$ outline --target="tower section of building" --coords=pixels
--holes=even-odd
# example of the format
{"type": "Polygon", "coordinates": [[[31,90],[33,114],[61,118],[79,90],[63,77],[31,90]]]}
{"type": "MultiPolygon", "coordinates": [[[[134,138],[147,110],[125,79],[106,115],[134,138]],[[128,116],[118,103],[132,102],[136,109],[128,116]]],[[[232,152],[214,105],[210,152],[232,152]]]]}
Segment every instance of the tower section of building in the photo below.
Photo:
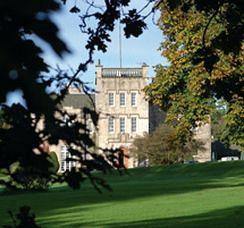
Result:
{"type": "Polygon", "coordinates": [[[97,145],[101,148],[123,148],[125,154],[129,155],[129,159],[126,159],[125,164],[128,168],[136,166],[136,159],[130,156],[130,147],[135,137],[141,136],[149,131],[149,104],[145,99],[145,95],[143,89],[148,83],[148,77],[147,75],[148,67],[145,63],[141,68],[104,68],[100,63],[96,67],[96,90],[97,90],[95,102],[96,102],[96,110],[99,114],[98,130],[96,139],[97,141],[97,145]]]}

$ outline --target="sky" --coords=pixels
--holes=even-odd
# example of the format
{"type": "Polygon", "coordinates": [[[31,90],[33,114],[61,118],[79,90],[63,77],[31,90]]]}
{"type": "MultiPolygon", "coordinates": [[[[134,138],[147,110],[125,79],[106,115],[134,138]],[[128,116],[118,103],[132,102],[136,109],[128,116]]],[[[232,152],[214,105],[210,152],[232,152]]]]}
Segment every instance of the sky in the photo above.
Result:
{"type": "MultiPolygon", "coordinates": [[[[77,69],[78,65],[86,60],[87,56],[87,50],[85,49],[86,41],[85,35],[81,33],[79,28],[80,20],[76,14],[71,14],[69,11],[72,5],[65,5],[61,11],[52,15],[52,19],[57,25],[60,31],[59,34],[60,38],[65,41],[72,53],[64,55],[63,58],[58,57],[47,44],[39,40],[37,42],[44,50],[43,56],[45,60],[49,65],[54,66],[58,65],[63,69],[77,69]]],[[[139,67],[144,63],[149,64],[149,78],[154,76],[153,66],[160,64],[166,65],[167,61],[162,57],[160,52],[158,49],[163,40],[163,36],[162,32],[153,22],[152,16],[146,20],[147,28],[142,35],[137,38],[132,38],[126,39],[123,35],[123,30],[122,33],[122,67],[139,67]]],[[[108,44],[108,48],[106,53],[99,52],[95,52],[94,57],[94,64],[90,64],[87,71],[81,75],[82,80],[87,83],[93,88],[95,88],[95,66],[99,58],[103,67],[119,67],[119,25],[117,22],[115,31],[111,33],[112,42],[108,44]]],[[[18,102],[23,102],[20,97],[21,95],[21,91],[16,91],[8,95],[8,104],[18,102]]],[[[139,10],[148,0],[132,0],[132,6],[139,10]]],[[[92,25],[94,26],[94,21],[91,21],[92,25]]],[[[68,3],[73,3],[73,1],[68,1],[68,3]]],[[[155,18],[157,18],[159,14],[156,14],[155,18]]]]}
{"type": "MultiPolygon", "coordinates": [[[[140,67],[145,61],[150,67],[149,72],[149,76],[154,76],[153,66],[160,63],[162,64],[166,64],[166,62],[161,55],[158,49],[163,39],[162,31],[153,23],[152,16],[147,19],[148,30],[147,28],[142,35],[137,38],[131,38],[127,39],[122,35],[122,67],[140,67]]],[[[72,54],[66,55],[63,59],[59,59],[50,49],[46,51],[45,59],[52,64],[56,64],[57,63],[64,67],[71,67],[72,69],[76,69],[80,62],[85,62],[87,55],[87,51],[84,49],[86,38],[80,31],[79,27],[80,21],[76,14],[72,14],[68,12],[70,5],[66,5],[61,13],[56,14],[52,17],[60,29],[60,36],[68,45],[72,52],[72,54]]],[[[119,22],[116,25],[115,31],[111,33],[112,42],[108,44],[108,49],[106,53],[96,52],[94,56],[95,63],[89,66],[88,71],[83,74],[84,81],[90,82],[94,86],[95,72],[95,65],[100,58],[101,64],[105,67],[119,67],[119,22]]],[[[132,0],[132,7],[139,9],[144,5],[142,4],[147,2],[146,0],[132,0]]]]}

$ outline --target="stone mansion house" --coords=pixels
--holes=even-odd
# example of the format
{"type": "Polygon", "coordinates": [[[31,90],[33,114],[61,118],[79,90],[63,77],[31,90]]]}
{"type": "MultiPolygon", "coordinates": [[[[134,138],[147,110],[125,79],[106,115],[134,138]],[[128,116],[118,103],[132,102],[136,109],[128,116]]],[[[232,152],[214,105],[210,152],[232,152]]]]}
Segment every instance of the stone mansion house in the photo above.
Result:
{"type": "MultiPolygon", "coordinates": [[[[98,124],[98,130],[95,132],[96,136],[96,143],[99,148],[123,148],[125,153],[130,157],[125,160],[125,165],[129,168],[138,166],[137,161],[130,156],[130,148],[135,137],[142,136],[146,133],[152,132],[165,118],[165,114],[156,107],[149,104],[145,99],[145,95],[143,89],[148,83],[148,67],[145,63],[139,68],[105,68],[99,63],[96,67],[96,94],[92,94],[91,98],[95,104],[96,111],[100,113],[98,124]]],[[[65,98],[63,102],[63,108],[72,113],[80,113],[84,107],[92,107],[91,102],[87,95],[77,90],[71,88],[68,95],[65,98]]],[[[210,160],[210,154],[211,143],[209,125],[206,125],[199,129],[198,130],[197,136],[206,141],[205,150],[198,154],[195,159],[201,162],[208,161],[210,160]]],[[[56,149],[61,166],[61,171],[64,171],[73,165],[65,160],[69,155],[67,148],[63,145],[59,145],[56,149]]],[[[90,129],[94,129],[91,125],[90,129]]]]}

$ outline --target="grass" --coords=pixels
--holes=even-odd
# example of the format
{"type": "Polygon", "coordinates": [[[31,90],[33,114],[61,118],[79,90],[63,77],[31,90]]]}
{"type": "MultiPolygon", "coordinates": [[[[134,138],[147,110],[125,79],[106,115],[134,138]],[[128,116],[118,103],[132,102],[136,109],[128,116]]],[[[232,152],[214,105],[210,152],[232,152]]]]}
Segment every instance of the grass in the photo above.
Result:
{"type": "Polygon", "coordinates": [[[23,205],[30,205],[37,216],[37,222],[43,227],[195,227],[244,227],[244,162],[240,161],[234,162],[210,163],[201,164],[180,165],[165,167],[144,168],[129,170],[128,175],[120,176],[114,173],[107,176],[106,178],[113,188],[113,192],[104,191],[102,194],[97,193],[87,182],[80,191],[74,191],[66,187],[56,187],[47,192],[38,193],[4,194],[0,195],[0,226],[10,222],[6,210],[12,210],[16,212],[19,207],[23,205]]]}

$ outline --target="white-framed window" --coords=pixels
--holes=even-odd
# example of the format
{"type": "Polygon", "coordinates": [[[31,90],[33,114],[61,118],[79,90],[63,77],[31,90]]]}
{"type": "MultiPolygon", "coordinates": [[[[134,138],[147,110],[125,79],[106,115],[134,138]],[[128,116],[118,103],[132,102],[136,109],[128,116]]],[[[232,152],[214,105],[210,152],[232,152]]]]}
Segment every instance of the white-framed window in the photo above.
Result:
{"type": "Polygon", "coordinates": [[[62,145],[64,146],[61,146],[61,172],[70,171],[72,167],[76,167],[76,162],[74,161],[67,161],[68,158],[73,158],[76,156],[71,156],[70,151],[69,153],[68,148],[66,145],[62,145]]]}
{"type": "Polygon", "coordinates": [[[126,96],[124,92],[121,92],[120,95],[120,106],[125,106],[126,102],[126,100],[125,96],[126,96]]]}
{"type": "Polygon", "coordinates": [[[66,155],[67,147],[66,146],[62,146],[61,149],[61,172],[65,172],[66,168],[66,155]]]}
{"type": "Polygon", "coordinates": [[[136,92],[132,92],[131,95],[131,106],[136,106],[136,97],[137,93],[136,92]]]}
{"type": "Polygon", "coordinates": [[[114,106],[114,93],[110,92],[108,94],[108,102],[109,106],[114,106]]]}
{"type": "Polygon", "coordinates": [[[136,132],[137,130],[137,118],[135,117],[131,117],[131,132],[136,132]]]}
{"type": "Polygon", "coordinates": [[[125,117],[121,117],[120,120],[120,133],[125,133],[125,117]]]}
{"type": "Polygon", "coordinates": [[[71,157],[70,156],[70,154],[66,145],[62,145],[64,146],[61,146],[61,172],[65,172],[66,170],[70,170],[71,168],[71,162],[67,161],[67,158],[71,157]]]}
{"type": "Polygon", "coordinates": [[[114,118],[113,117],[109,117],[108,120],[108,132],[110,133],[114,132],[114,118]]]}

